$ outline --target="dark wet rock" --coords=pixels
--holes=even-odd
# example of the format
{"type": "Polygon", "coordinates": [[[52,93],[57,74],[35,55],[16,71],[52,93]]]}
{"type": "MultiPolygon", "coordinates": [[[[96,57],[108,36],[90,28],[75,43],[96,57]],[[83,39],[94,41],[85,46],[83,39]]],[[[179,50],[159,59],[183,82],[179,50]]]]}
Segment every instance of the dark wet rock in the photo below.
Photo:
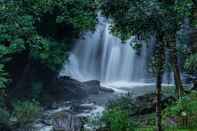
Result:
{"type": "Polygon", "coordinates": [[[100,85],[100,81],[96,80],[92,80],[90,81],[84,82],[86,89],[85,89],[88,93],[89,94],[99,94],[101,92],[111,93],[114,92],[113,90],[105,87],[103,87],[100,85]]]}
{"type": "Polygon", "coordinates": [[[103,87],[101,85],[100,90],[100,91],[108,93],[113,93],[114,91],[114,90],[109,88],[103,87]]]}
{"type": "Polygon", "coordinates": [[[58,88],[62,88],[66,99],[68,100],[73,99],[81,99],[86,98],[90,95],[96,95],[100,93],[101,92],[112,93],[113,91],[114,90],[103,87],[100,86],[100,82],[96,80],[93,80],[85,82],[81,82],[73,79],[69,77],[64,76],[59,78],[58,79],[56,83],[56,85],[58,88]]]}
{"type": "Polygon", "coordinates": [[[100,90],[100,82],[96,80],[91,80],[93,81],[89,81],[82,83],[85,85],[84,88],[85,86],[84,91],[85,89],[88,94],[99,94],[100,90]]]}
{"type": "Polygon", "coordinates": [[[60,77],[59,80],[59,85],[57,85],[63,87],[66,100],[67,99],[81,99],[88,96],[87,91],[83,90],[85,89],[85,85],[82,83],[76,80],[72,79],[68,77],[60,77]]]}

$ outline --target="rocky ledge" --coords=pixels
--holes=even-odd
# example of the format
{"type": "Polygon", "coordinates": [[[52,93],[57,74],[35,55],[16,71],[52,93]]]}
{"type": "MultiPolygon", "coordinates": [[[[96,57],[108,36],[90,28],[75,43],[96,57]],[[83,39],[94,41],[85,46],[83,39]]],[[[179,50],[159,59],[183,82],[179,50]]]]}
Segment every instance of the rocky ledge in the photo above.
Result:
{"type": "Polygon", "coordinates": [[[101,87],[100,85],[100,81],[94,80],[83,82],[78,81],[73,79],[69,77],[63,76],[58,79],[58,85],[56,85],[62,87],[64,91],[65,97],[67,100],[72,99],[81,99],[89,96],[89,95],[102,93],[103,92],[112,93],[113,91],[114,90],[105,87],[101,87]]]}

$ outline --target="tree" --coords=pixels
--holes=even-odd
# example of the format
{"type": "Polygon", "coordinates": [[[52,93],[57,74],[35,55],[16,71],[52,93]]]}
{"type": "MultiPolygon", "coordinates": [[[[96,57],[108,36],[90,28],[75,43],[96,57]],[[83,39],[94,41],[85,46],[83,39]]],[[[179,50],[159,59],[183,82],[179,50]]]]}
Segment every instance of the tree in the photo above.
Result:
{"type": "Polygon", "coordinates": [[[190,0],[166,0],[168,1],[160,0],[131,0],[133,1],[125,0],[104,0],[101,7],[104,14],[105,15],[112,19],[112,30],[113,34],[119,37],[124,40],[129,38],[132,35],[139,36],[146,39],[151,35],[155,35],[156,39],[156,47],[155,60],[154,64],[156,69],[156,92],[157,96],[156,101],[157,99],[156,110],[156,123],[157,131],[161,131],[161,117],[160,96],[161,92],[162,76],[164,71],[165,57],[165,49],[169,47],[172,51],[173,65],[174,74],[176,83],[177,91],[179,91],[178,95],[181,95],[182,90],[182,86],[180,76],[180,72],[178,68],[177,60],[176,47],[176,42],[170,42],[176,39],[176,33],[180,28],[182,20],[187,16],[191,15],[192,1],[190,0]]]}
{"type": "MultiPolygon", "coordinates": [[[[19,88],[23,89],[27,87],[31,88],[34,81],[32,77],[30,77],[34,75],[35,79],[41,75],[37,71],[41,68],[34,65],[38,64],[48,72],[58,72],[67,58],[67,54],[72,44],[74,39],[78,38],[82,32],[89,30],[93,30],[96,24],[97,10],[96,2],[93,0],[25,0],[0,0],[0,65],[7,67],[2,70],[10,75],[9,79],[12,79],[10,88],[8,88],[10,92],[14,92],[13,94],[18,94],[14,91],[18,91],[18,87],[19,88]],[[17,63],[16,65],[11,63],[17,63]],[[20,66],[20,69],[16,68],[20,66]],[[18,59],[14,59],[17,57],[18,59]],[[11,89],[11,87],[15,87],[11,89]]],[[[0,73],[0,84],[7,87],[7,83],[5,86],[5,76],[0,73]]],[[[39,81],[43,82],[47,79],[44,78],[39,81]]],[[[57,76],[50,76],[54,78],[57,76]]],[[[0,66],[0,70],[2,69],[0,66]]]]}

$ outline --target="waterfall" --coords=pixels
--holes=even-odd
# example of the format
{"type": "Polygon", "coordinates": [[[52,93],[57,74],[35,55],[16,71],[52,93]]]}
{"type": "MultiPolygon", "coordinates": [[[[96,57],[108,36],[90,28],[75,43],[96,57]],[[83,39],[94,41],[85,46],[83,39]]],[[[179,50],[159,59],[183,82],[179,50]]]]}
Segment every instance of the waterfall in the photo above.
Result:
{"type": "Polygon", "coordinates": [[[116,83],[131,83],[129,82],[138,83],[153,82],[150,73],[148,73],[148,66],[147,66],[149,59],[152,54],[152,47],[154,40],[153,38],[147,42],[143,42],[143,46],[140,50],[140,54],[136,54],[136,50],[130,45],[134,44],[134,36],[124,43],[118,38],[114,36],[110,33],[110,25],[105,18],[99,16],[99,21],[96,28],[95,32],[88,32],[83,35],[84,36],[77,40],[73,49],[70,53],[69,59],[65,64],[63,70],[61,71],[61,75],[65,75],[78,80],[81,81],[95,80],[99,80],[102,82],[111,83],[115,82],[116,83]]]}

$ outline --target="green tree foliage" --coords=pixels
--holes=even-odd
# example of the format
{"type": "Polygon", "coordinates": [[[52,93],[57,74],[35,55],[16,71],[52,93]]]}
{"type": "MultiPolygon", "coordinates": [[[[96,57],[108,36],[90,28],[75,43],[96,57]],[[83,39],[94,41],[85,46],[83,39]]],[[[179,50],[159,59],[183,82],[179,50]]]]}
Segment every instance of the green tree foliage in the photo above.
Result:
{"type": "Polygon", "coordinates": [[[196,74],[197,72],[197,53],[195,54],[190,55],[187,59],[184,68],[185,66],[186,71],[190,72],[188,73],[196,74]]]}
{"type": "MultiPolygon", "coordinates": [[[[58,72],[65,60],[68,52],[71,46],[74,39],[78,37],[85,31],[94,29],[96,23],[97,11],[97,2],[94,0],[0,0],[0,93],[1,97],[8,101],[0,103],[11,103],[9,99],[5,99],[8,97],[9,91],[12,91],[12,89],[6,90],[1,90],[1,88],[7,88],[9,80],[14,79],[11,77],[17,77],[17,79],[13,82],[16,86],[15,90],[17,95],[17,89],[29,86],[32,87],[29,96],[39,97],[43,83],[38,74],[35,68],[41,68],[36,66],[34,68],[34,63],[39,63],[40,66],[47,67],[48,72],[58,72]],[[17,75],[13,71],[17,70],[18,66],[22,66],[23,67],[17,75]],[[33,82],[36,81],[38,76],[40,85],[33,82]],[[29,83],[25,84],[27,76],[28,78],[28,82],[29,83]],[[9,64],[11,63],[19,63],[19,65],[9,64]],[[28,74],[33,72],[35,74],[28,74]],[[26,65],[21,65],[24,63],[26,65]],[[29,81],[29,76],[31,77],[29,81]]],[[[36,103],[26,102],[18,102],[13,104],[14,108],[14,114],[17,118],[22,124],[29,120],[31,121],[38,109],[36,103]]],[[[1,112],[5,115],[7,113],[1,112]]],[[[7,110],[4,105],[5,110],[7,110]]]]}
{"type": "Polygon", "coordinates": [[[131,0],[133,1],[125,0],[104,0],[103,4],[102,5],[103,13],[111,18],[112,18],[112,32],[123,39],[127,39],[132,35],[139,35],[144,37],[148,36],[153,33],[163,33],[166,37],[172,33],[177,31],[180,27],[182,20],[187,16],[191,16],[192,2],[192,0],[170,0],[166,1],[158,0],[148,0],[150,1],[142,0],[131,0]]]}
{"type": "MultiPolygon", "coordinates": [[[[7,86],[9,69],[8,66],[15,56],[22,54],[25,60],[20,61],[27,61],[26,65],[23,66],[26,67],[35,61],[40,63],[45,66],[50,70],[54,71],[54,72],[59,70],[64,62],[66,58],[72,42],[75,38],[79,37],[80,33],[89,30],[93,30],[95,26],[96,22],[97,10],[96,1],[92,0],[26,0],[10,0],[6,1],[2,0],[4,1],[0,1],[0,88],[4,88],[7,86]]],[[[23,75],[23,73],[27,71],[22,71],[19,77],[22,81],[27,74],[23,75]]],[[[28,68],[23,68],[25,70],[28,68]]],[[[29,69],[31,70],[31,66],[29,69]]]]}
{"type": "MultiPolygon", "coordinates": [[[[61,41],[61,43],[57,43],[52,40],[54,39],[59,42],[58,36],[63,32],[63,36],[66,29],[65,24],[73,28],[69,32],[70,34],[77,35],[81,32],[88,30],[93,28],[96,23],[96,6],[94,0],[86,0],[88,1],[80,0],[41,0],[18,0],[14,1],[10,1],[4,2],[0,5],[0,44],[1,54],[0,56],[4,55],[11,54],[25,50],[30,52],[30,54],[33,58],[37,59],[46,64],[53,69],[56,68],[64,62],[66,52],[68,48],[70,41],[61,41]],[[57,33],[60,32],[60,34],[57,33]]],[[[70,40],[73,38],[66,34],[62,39],[64,40],[68,39],[70,40]]]]}

